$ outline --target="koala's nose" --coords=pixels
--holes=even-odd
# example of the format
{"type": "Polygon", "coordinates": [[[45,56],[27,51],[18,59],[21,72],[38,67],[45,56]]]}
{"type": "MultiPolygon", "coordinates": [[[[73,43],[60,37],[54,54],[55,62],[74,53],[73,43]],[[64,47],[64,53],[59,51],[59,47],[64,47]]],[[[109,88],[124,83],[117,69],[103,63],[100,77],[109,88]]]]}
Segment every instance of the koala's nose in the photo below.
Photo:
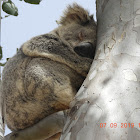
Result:
{"type": "Polygon", "coordinates": [[[75,47],[74,50],[79,56],[85,57],[93,59],[95,54],[95,45],[94,47],[91,43],[85,42],[79,44],[77,44],[79,45],[75,47]]]}

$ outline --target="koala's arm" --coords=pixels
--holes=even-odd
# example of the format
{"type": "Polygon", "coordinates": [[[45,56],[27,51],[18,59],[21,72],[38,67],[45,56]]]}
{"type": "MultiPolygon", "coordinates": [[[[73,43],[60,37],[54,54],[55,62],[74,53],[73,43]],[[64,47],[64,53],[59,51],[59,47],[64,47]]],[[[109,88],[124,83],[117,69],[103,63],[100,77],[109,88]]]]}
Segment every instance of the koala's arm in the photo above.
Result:
{"type": "Polygon", "coordinates": [[[66,46],[62,43],[60,39],[55,36],[51,34],[45,34],[43,35],[42,35],[35,37],[23,44],[22,49],[23,53],[28,56],[33,57],[46,57],[51,59],[55,61],[61,61],[61,62],[65,61],[65,59],[69,60],[69,54],[72,55],[74,55],[74,51],[73,53],[71,49],[70,51],[70,48],[66,46]]]}
{"type": "MultiPolygon", "coordinates": [[[[85,76],[88,73],[82,71],[82,67],[84,67],[88,69],[89,66],[90,64],[90,62],[86,63],[89,65],[85,65],[86,64],[82,59],[84,59],[78,55],[77,54],[69,45],[61,41],[57,36],[50,34],[45,34],[33,38],[22,45],[22,50],[25,55],[32,57],[45,57],[51,59],[51,60],[59,62],[67,65],[78,72],[85,76]]],[[[90,61],[92,60],[86,59],[85,60],[85,61],[90,61]]]]}
{"type": "Polygon", "coordinates": [[[58,51],[62,48],[60,48],[61,46],[60,40],[55,36],[50,34],[43,34],[45,35],[41,35],[33,38],[22,45],[22,50],[25,55],[33,57],[48,57],[46,58],[50,57],[48,56],[53,54],[57,55],[57,53],[59,54],[60,52],[56,52],[56,50],[59,46],[59,50],[58,51]]]}

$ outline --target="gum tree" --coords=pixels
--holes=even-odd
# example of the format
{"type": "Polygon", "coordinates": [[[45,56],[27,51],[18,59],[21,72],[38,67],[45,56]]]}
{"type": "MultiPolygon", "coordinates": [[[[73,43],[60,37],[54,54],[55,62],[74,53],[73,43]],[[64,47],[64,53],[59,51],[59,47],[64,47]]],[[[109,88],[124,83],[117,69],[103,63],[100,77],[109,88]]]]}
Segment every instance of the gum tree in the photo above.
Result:
{"type": "MultiPolygon", "coordinates": [[[[104,140],[102,139],[109,140],[133,140],[131,139],[140,140],[140,118],[139,120],[140,112],[140,46],[140,0],[97,0],[97,17],[98,29],[97,46],[96,55],[92,65],[89,73],[86,79],[77,94],[75,98],[71,104],[71,110],[68,116],[60,139],[63,140],[104,140]]],[[[21,140],[23,135],[27,137],[28,131],[24,130],[23,133],[20,133],[18,138],[21,140]]],[[[30,130],[31,133],[35,130],[33,126],[30,130]]],[[[45,122],[41,124],[45,126],[45,122]]],[[[63,123],[59,126],[63,127],[63,123]]],[[[61,121],[63,122],[63,118],[61,121]]]]}
{"type": "Polygon", "coordinates": [[[74,100],[71,104],[71,111],[67,119],[61,138],[61,140],[104,140],[133,140],[131,139],[140,140],[140,73],[140,0],[97,0],[97,19],[98,27],[97,48],[96,55],[92,65],[89,73],[85,81],[76,96],[74,100]]]}

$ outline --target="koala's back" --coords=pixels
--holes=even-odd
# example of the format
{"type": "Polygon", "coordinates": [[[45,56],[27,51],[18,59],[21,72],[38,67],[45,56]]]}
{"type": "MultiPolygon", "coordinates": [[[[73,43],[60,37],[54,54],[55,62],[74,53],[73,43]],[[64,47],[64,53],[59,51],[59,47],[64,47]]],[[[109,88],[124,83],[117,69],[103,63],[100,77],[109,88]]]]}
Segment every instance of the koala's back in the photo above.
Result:
{"type": "Polygon", "coordinates": [[[28,57],[23,54],[21,50],[6,64],[3,73],[3,93],[5,98],[6,108],[6,122],[8,126],[11,130],[18,130],[23,129],[32,125],[36,123],[43,118],[51,114],[60,110],[67,109],[70,102],[76,93],[77,90],[80,86],[84,78],[79,75],[73,70],[65,65],[51,60],[47,58],[34,58],[28,57]]]}

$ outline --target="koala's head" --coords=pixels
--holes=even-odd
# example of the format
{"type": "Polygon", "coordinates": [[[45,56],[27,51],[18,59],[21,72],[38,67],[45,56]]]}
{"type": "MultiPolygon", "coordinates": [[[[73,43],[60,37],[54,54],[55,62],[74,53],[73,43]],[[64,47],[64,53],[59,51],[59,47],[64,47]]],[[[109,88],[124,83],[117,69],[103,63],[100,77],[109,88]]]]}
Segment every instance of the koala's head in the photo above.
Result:
{"type": "Polygon", "coordinates": [[[68,7],[64,13],[64,16],[62,16],[59,22],[60,25],[59,30],[59,34],[61,39],[63,39],[63,42],[68,43],[66,44],[70,45],[76,54],[82,57],[84,57],[92,59],[94,56],[96,44],[96,24],[93,18],[93,15],[89,15],[89,12],[80,6],[75,3],[71,6],[68,6],[68,7]]]}

